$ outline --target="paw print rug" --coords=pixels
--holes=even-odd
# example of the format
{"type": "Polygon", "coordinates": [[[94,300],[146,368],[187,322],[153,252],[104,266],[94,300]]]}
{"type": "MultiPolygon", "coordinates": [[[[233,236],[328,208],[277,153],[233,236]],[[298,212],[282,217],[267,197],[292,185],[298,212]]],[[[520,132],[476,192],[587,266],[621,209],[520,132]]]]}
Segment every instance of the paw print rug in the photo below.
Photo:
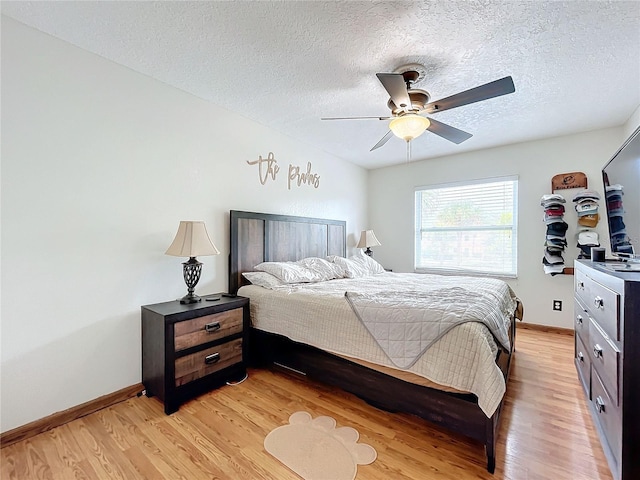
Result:
{"type": "Polygon", "coordinates": [[[291,414],[289,418],[289,424],[276,428],[267,435],[264,441],[265,450],[305,480],[354,480],[357,472],[357,465],[366,465],[372,463],[377,457],[377,451],[368,444],[358,443],[359,433],[351,427],[342,427],[336,428],[336,422],[333,418],[326,416],[320,416],[314,419],[309,413],[302,411],[291,414]]]}

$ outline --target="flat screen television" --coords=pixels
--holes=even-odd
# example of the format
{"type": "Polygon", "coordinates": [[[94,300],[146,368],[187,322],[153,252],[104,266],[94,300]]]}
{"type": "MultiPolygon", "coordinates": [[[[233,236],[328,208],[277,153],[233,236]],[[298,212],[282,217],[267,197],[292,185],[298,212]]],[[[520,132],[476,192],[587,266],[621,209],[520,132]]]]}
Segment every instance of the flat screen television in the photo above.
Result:
{"type": "Polygon", "coordinates": [[[602,175],[604,186],[607,221],[612,255],[630,263],[640,262],[640,126],[629,138],[602,169],[602,175]]]}

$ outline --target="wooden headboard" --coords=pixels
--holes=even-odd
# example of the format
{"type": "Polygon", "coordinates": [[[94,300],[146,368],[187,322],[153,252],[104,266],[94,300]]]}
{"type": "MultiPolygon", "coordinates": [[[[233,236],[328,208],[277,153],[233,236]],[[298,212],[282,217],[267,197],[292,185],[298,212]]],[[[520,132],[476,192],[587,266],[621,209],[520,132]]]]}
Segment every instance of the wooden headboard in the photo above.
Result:
{"type": "Polygon", "coordinates": [[[264,261],[294,261],[309,257],[325,257],[329,255],[346,256],[346,221],[260,213],[230,210],[230,250],[229,273],[229,293],[235,294],[241,286],[248,283],[242,275],[243,272],[252,271],[254,266],[264,261]]]}

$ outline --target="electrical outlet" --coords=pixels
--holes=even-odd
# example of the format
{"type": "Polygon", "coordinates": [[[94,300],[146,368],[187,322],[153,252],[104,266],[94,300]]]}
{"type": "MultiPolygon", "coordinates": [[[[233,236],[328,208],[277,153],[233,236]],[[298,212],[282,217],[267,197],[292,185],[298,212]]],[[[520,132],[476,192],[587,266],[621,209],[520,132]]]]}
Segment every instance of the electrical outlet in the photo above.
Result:
{"type": "Polygon", "coordinates": [[[560,300],[554,300],[553,303],[553,310],[556,311],[562,311],[562,301],[560,300]]]}

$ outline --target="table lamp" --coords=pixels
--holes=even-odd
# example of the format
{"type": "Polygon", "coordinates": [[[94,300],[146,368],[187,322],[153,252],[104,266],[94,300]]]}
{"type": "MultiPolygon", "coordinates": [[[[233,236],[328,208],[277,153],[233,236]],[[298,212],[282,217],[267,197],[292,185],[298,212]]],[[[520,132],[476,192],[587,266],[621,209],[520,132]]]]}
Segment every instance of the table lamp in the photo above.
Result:
{"type": "Polygon", "coordinates": [[[180,221],[179,227],[176,235],[172,243],[164,254],[175,256],[189,257],[189,261],[183,262],[183,276],[189,292],[180,301],[181,304],[190,304],[200,302],[201,298],[194,294],[194,290],[200,278],[202,267],[202,263],[196,260],[195,256],[212,255],[216,255],[220,253],[210,239],[203,221],[180,221]]]}
{"type": "Polygon", "coordinates": [[[366,230],[361,232],[361,236],[356,248],[366,248],[364,253],[369,256],[373,256],[373,251],[368,247],[381,246],[381,244],[376,237],[373,230],[366,230]]]}

